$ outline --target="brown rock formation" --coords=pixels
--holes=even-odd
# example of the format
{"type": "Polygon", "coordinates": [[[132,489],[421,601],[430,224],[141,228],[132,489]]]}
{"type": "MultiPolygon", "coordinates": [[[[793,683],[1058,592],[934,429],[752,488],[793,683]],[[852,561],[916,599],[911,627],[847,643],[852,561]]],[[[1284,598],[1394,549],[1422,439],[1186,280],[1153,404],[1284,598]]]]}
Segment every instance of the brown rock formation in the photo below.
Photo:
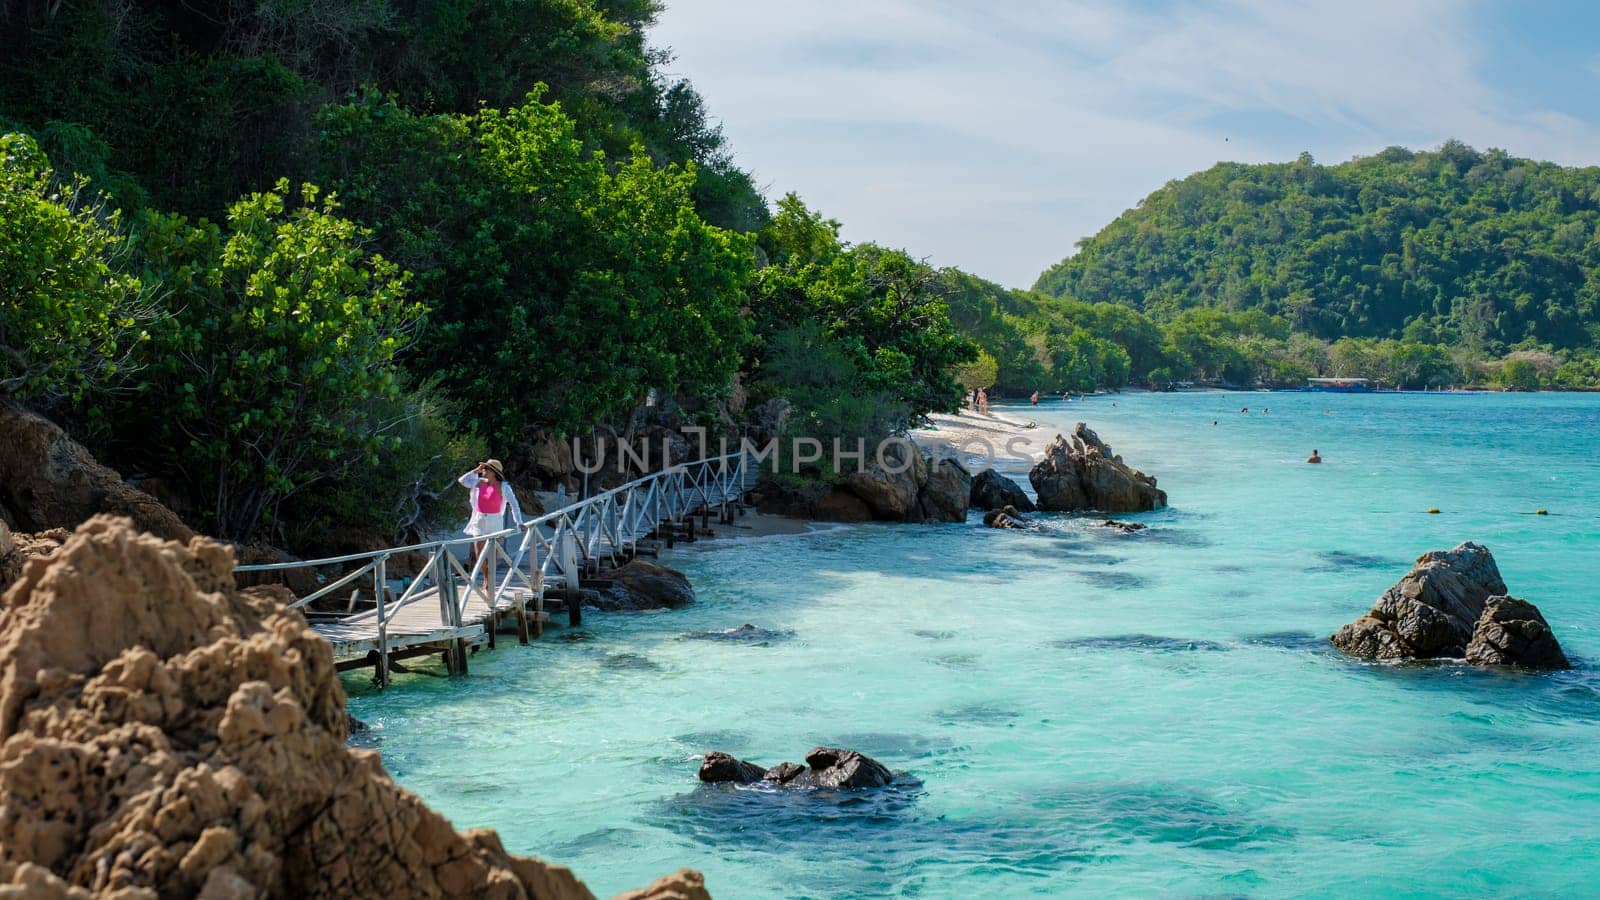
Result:
{"type": "Polygon", "coordinates": [[[1515,665],[1537,668],[1565,668],[1569,666],[1545,620],[1534,605],[1506,596],[1507,588],[1490,551],[1480,544],[1465,542],[1448,551],[1431,551],[1419,557],[1411,571],[1382,595],[1366,615],[1344,626],[1329,639],[1336,647],[1355,656],[1387,660],[1466,657],[1472,663],[1515,665]]]}
{"type": "Polygon", "coordinates": [[[801,516],[825,521],[855,523],[871,521],[873,517],[873,511],[866,503],[854,494],[839,488],[834,488],[827,491],[814,505],[809,516],[801,516]]]}
{"type": "Polygon", "coordinates": [[[985,526],[998,529],[1032,530],[1038,527],[1024,516],[1016,507],[1008,505],[1000,509],[992,509],[984,513],[982,520],[985,526]]]}
{"type": "Polygon", "coordinates": [[[806,766],[785,762],[767,769],[719,751],[707,752],[698,774],[699,780],[709,783],[731,783],[746,784],[762,781],[790,788],[848,790],[889,786],[897,776],[881,763],[856,751],[838,748],[816,747],[806,754],[806,766]]]}
{"type": "Polygon", "coordinates": [[[63,529],[55,529],[35,534],[9,532],[0,521],[0,592],[4,592],[9,586],[19,580],[26,562],[29,558],[46,556],[62,545],[70,534],[63,529]]]}
{"type": "Polygon", "coordinates": [[[1097,510],[1110,513],[1149,511],[1167,505],[1166,493],[1156,488],[1156,479],[1126,465],[1095,433],[1079,422],[1070,436],[1058,435],[1046,450],[1045,458],[1030,471],[1029,479],[1038,497],[1038,509],[1052,511],[1097,510]]]}
{"type": "Polygon", "coordinates": [[[930,468],[928,475],[921,487],[916,500],[921,520],[932,522],[962,522],[966,520],[970,501],[972,477],[956,459],[945,458],[936,461],[930,468]]]}
{"type": "Polygon", "coordinates": [[[979,473],[972,481],[970,500],[971,506],[984,510],[996,510],[1010,506],[1024,513],[1035,511],[1035,505],[1019,485],[1011,479],[1001,474],[992,468],[988,468],[979,473]]]}
{"type": "MultiPolygon", "coordinates": [[[[125,521],[102,516],[85,523],[50,559],[34,559],[0,602],[0,884],[20,885],[24,896],[213,897],[396,897],[590,898],[591,894],[568,869],[508,854],[492,831],[455,832],[447,821],[389,779],[375,752],[345,747],[348,718],[328,646],[279,601],[280,588],[236,589],[229,550],[198,537],[185,545],[138,533],[125,521]]],[[[693,897],[694,877],[678,876],[682,896],[693,897]]]]}
{"type": "Polygon", "coordinates": [[[1571,667],[1545,619],[1534,605],[1523,600],[1506,596],[1495,596],[1486,600],[1484,611],[1475,625],[1472,637],[1466,648],[1465,657],[1469,663],[1484,665],[1504,665],[1538,669],[1566,669],[1571,667]]]}
{"type": "Polygon", "coordinates": [[[664,876],[645,888],[617,895],[616,900],[710,900],[710,895],[704,884],[704,878],[698,871],[683,869],[671,875],[664,876]]]}
{"type": "Polygon", "coordinates": [[[0,401],[0,513],[17,531],[38,532],[56,528],[72,528],[98,513],[109,513],[130,517],[140,529],[168,539],[187,541],[194,534],[174,513],[151,496],[125,483],[118,473],[96,461],[90,453],[51,421],[19,405],[0,401]]]}
{"type": "Polygon", "coordinates": [[[897,441],[887,445],[882,451],[883,463],[879,462],[873,450],[869,449],[864,471],[852,471],[845,477],[844,487],[865,502],[878,520],[905,521],[918,518],[918,495],[929,474],[928,463],[919,450],[907,441],[897,441]]]}
{"type": "Polygon", "coordinates": [[[635,559],[609,572],[605,577],[611,584],[598,592],[592,605],[610,611],[649,610],[687,606],[695,602],[696,596],[692,586],[682,572],[641,559],[635,559]]]}

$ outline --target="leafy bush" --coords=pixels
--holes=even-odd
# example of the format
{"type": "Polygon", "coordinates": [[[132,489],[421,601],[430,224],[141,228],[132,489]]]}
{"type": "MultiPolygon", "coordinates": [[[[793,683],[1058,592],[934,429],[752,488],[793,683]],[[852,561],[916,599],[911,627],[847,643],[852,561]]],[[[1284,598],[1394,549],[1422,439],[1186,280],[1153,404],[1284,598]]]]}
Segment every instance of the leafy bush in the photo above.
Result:
{"type": "Polygon", "coordinates": [[[48,160],[32,137],[20,134],[0,135],[0,393],[48,407],[65,402],[80,402],[104,386],[124,364],[144,314],[139,280],[116,270],[123,245],[120,215],[88,197],[82,177],[56,178],[48,160]]]}
{"type": "Polygon", "coordinates": [[[523,106],[465,116],[418,116],[373,93],[325,111],[321,117],[326,178],[336,185],[355,216],[373,224],[377,238],[396,260],[417,273],[417,290],[433,307],[426,331],[406,358],[411,370],[430,376],[467,405],[468,423],[498,445],[513,444],[538,425],[576,432],[610,416],[626,415],[653,387],[665,394],[699,395],[725,388],[737,368],[746,328],[739,312],[751,263],[749,238],[709,226],[695,212],[691,196],[697,173],[692,167],[655,168],[641,152],[619,167],[584,149],[570,118],[535,92],[523,106]]]}
{"type": "Polygon", "coordinates": [[[293,196],[286,181],[276,191],[250,195],[231,206],[226,229],[172,215],[149,213],[137,234],[151,281],[161,283],[170,314],[146,346],[144,378],[132,406],[123,410],[124,421],[143,419],[147,468],[183,480],[208,511],[209,524],[221,537],[244,540],[265,523],[277,527],[279,504],[310,488],[333,486],[356,466],[369,465],[398,444],[399,421],[385,417],[401,390],[393,359],[409,339],[424,309],[407,298],[406,278],[394,264],[362,248],[368,232],[336,214],[337,205],[306,184],[293,196]]]}

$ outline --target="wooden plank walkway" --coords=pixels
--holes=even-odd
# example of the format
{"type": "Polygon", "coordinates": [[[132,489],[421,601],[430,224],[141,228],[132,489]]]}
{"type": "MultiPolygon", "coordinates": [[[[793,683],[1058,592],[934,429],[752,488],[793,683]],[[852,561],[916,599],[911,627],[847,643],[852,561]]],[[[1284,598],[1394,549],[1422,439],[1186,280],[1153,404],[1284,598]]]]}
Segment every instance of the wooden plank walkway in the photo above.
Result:
{"type": "Polygon", "coordinates": [[[465,673],[470,652],[496,645],[500,629],[514,623],[519,643],[541,636],[551,608],[565,608],[571,625],[582,622],[578,594],[585,580],[603,576],[607,569],[696,536],[696,517],[705,530],[713,517],[730,523],[745,511],[744,496],[756,476],[745,450],[656,472],[486,537],[494,555],[468,565],[472,539],[460,537],[327,559],[237,567],[239,573],[261,573],[300,569],[312,572],[323,585],[290,605],[307,611],[312,628],[330,644],[340,672],[371,666],[380,687],[388,682],[390,666],[401,660],[439,653],[451,674],[465,673]],[[396,592],[397,581],[387,578],[389,560],[402,554],[426,554],[429,561],[396,592]],[[309,604],[345,595],[349,591],[352,609],[362,595],[376,603],[365,611],[341,614],[314,611],[309,604]],[[488,559],[493,559],[495,602],[484,585],[488,559]]]}
{"type": "MultiPolygon", "coordinates": [[[[438,587],[421,590],[404,605],[392,611],[387,619],[387,644],[393,650],[428,644],[441,644],[464,639],[471,646],[488,642],[491,619],[488,594],[481,588],[475,588],[464,605],[461,627],[451,625],[441,605],[438,587]]],[[[365,656],[379,648],[379,626],[375,615],[366,619],[313,622],[311,627],[333,646],[336,661],[365,656]]],[[[499,601],[493,621],[498,625],[515,616],[517,603],[521,603],[530,624],[537,618],[542,625],[550,620],[550,612],[536,608],[542,605],[530,590],[521,589],[506,592],[499,601]]],[[[559,600],[545,600],[548,604],[559,605],[559,600]]]]}

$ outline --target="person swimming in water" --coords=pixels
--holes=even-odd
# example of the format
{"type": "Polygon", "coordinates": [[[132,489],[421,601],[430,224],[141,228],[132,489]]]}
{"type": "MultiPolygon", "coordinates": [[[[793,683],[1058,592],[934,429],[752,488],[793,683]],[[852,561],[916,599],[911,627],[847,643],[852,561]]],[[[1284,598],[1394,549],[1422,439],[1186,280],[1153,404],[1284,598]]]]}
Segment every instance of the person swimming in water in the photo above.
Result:
{"type": "Polygon", "coordinates": [[[1319,464],[1323,461],[1319,454],[1318,450],[1314,448],[1311,452],[1311,455],[1305,460],[1309,464],[1319,464]]]}

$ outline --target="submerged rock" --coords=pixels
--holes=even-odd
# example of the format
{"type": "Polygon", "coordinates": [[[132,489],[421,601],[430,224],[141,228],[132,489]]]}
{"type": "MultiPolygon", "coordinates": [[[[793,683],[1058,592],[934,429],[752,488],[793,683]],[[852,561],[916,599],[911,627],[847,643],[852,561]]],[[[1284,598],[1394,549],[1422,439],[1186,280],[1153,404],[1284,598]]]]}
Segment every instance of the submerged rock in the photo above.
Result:
{"type": "Polygon", "coordinates": [[[880,763],[856,751],[818,746],[806,754],[806,766],[785,762],[767,769],[718,751],[707,752],[699,772],[699,780],[709,783],[752,783],[763,781],[791,788],[849,790],[889,786],[897,776],[880,763]]]}
{"type": "Polygon", "coordinates": [[[1352,655],[1383,660],[1466,658],[1471,663],[1510,665],[1538,668],[1568,668],[1567,662],[1541,614],[1532,604],[1507,596],[1507,587],[1489,550],[1481,544],[1465,542],[1448,551],[1431,551],[1419,557],[1411,571],[1381,596],[1368,614],[1341,628],[1330,639],[1334,646],[1352,655]]]}
{"type": "Polygon", "coordinates": [[[1017,483],[989,467],[973,478],[970,495],[970,506],[984,510],[1001,509],[1010,506],[1022,512],[1033,512],[1036,508],[1034,503],[1017,483]]]}
{"type": "Polygon", "coordinates": [[[1099,522],[1099,527],[1110,529],[1125,534],[1135,533],[1147,529],[1146,525],[1140,523],[1126,522],[1109,519],[1099,522]]]}
{"type": "Polygon", "coordinates": [[[1029,520],[1015,507],[1009,505],[1000,509],[990,510],[984,514],[983,521],[984,525],[991,528],[1003,529],[1026,530],[1036,529],[1037,525],[1029,520]]]}
{"type": "Polygon", "coordinates": [[[777,640],[785,640],[794,636],[794,632],[787,630],[773,630],[747,623],[736,627],[716,631],[700,632],[685,635],[686,639],[725,642],[750,643],[762,643],[777,640]]]}
{"type": "Polygon", "coordinates": [[[593,896],[567,868],[507,853],[493,830],[458,831],[387,775],[377,753],[344,746],[351,725],[329,645],[309,629],[299,612],[285,608],[282,588],[237,589],[232,578],[233,556],[222,544],[196,537],[185,545],[136,532],[127,520],[100,516],[81,526],[50,559],[31,561],[0,605],[0,885],[23,885],[20,895],[48,897],[422,897],[477,896],[587,900],[593,896]]]}
{"type": "Polygon", "coordinates": [[[1166,493],[1156,487],[1156,479],[1126,465],[1095,433],[1079,422],[1070,436],[1058,435],[1046,450],[1045,457],[1030,471],[1029,479],[1038,497],[1038,507],[1043,510],[1058,511],[1097,510],[1110,513],[1149,511],[1167,505],[1166,493]]]}
{"type": "Polygon", "coordinates": [[[607,573],[608,586],[584,597],[583,602],[605,611],[636,611],[683,607],[695,602],[696,596],[692,586],[683,573],[642,559],[635,559],[607,573]]]}

